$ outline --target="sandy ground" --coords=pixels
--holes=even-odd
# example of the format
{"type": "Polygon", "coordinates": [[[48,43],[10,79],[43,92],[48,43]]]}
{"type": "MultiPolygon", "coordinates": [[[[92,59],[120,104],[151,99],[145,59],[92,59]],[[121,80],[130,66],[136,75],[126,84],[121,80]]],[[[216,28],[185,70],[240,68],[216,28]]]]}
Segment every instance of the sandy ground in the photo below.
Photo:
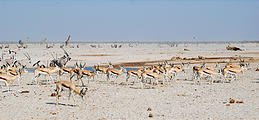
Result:
{"type": "MultiPolygon", "coordinates": [[[[2,84],[0,96],[0,119],[87,119],[92,120],[97,119],[101,120],[112,119],[123,119],[127,120],[146,119],[152,119],[156,120],[161,119],[259,119],[259,77],[258,72],[254,70],[259,66],[257,62],[250,63],[251,69],[240,75],[240,79],[229,83],[219,83],[209,84],[204,80],[201,85],[194,84],[191,69],[192,65],[186,68],[186,73],[179,73],[174,81],[171,81],[171,85],[163,86],[145,87],[145,89],[140,89],[139,83],[127,86],[119,84],[125,82],[126,76],[125,74],[117,79],[112,77],[111,84],[105,84],[106,76],[102,75],[97,76],[95,79],[101,83],[91,80],[88,86],[88,91],[84,101],[78,96],[75,97],[77,105],[75,107],[72,98],[68,100],[68,93],[64,92],[60,99],[60,105],[55,105],[56,98],[49,96],[54,92],[55,86],[53,83],[45,85],[31,85],[33,77],[33,73],[26,73],[23,77],[20,85],[15,84],[10,87],[11,91],[5,91],[8,89],[2,84]],[[245,103],[235,103],[228,106],[230,97],[236,100],[243,100],[245,103]],[[29,91],[29,93],[21,93],[21,91],[29,91]],[[153,109],[148,112],[148,108],[153,109]],[[150,113],[154,117],[149,117],[150,113]]],[[[180,44],[142,43],[74,43],[65,49],[71,54],[72,60],[67,66],[73,66],[75,62],[87,63],[87,66],[92,66],[97,64],[106,65],[110,62],[113,64],[132,62],[169,60],[173,57],[189,58],[198,56],[211,57],[238,57],[236,56],[259,58],[259,43],[233,43],[231,45],[240,47],[246,51],[228,51],[224,48],[228,45],[224,43],[184,43],[180,44]],[[122,45],[122,48],[110,48],[114,44],[122,45]],[[89,47],[95,44],[97,48],[89,47]],[[69,48],[78,46],[79,44],[79,48],[69,48]],[[191,51],[183,51],[188,48],[191,51]]],[[[60,44],[55,44],[54,48],[46,49],[43,45],[37,44],[29,44],[28,49],[16,49],[15,45],[10,45],[10,48],[17,50],[17,59],[25,59],[23,53],[28,52],[33,61],[41,60],[44,63],[53,58],[50,53],[56,54],[59,57],[63,55],[63,51],[59,48],[60,44]]],[[[67,76],[62,76],[61,80],[67,80],[67,76]]],[[[3,53],[8,50],[7,48],[2,50],[3,53]]],[[[215,80],[222,80],[218,76],[215,80]]],[[[225,64],[220,64],[221,69],[225,64]]],[[[44,80],[43,76],[38,80],[44,80]]],[[[80,87],[80,83],[74,82],[80,87]]],[[[83,81],[88,81],[84,77],[83,81]]],[[[133,81],[134,77],[129,80],[133,81]]],[[[53,74],[53,78],[57,79],[53,74]]]]}

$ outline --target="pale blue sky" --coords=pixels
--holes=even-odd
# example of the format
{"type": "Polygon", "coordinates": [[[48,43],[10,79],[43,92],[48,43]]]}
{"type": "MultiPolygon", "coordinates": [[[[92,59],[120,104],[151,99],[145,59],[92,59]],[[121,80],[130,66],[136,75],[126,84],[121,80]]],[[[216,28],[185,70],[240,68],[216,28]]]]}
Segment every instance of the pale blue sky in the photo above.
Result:
{"type": "Polygon", "coordinates": [[[47,41],[64,41],[69,33],[71,36],[71,41],[100,42],[104,41],[108,42],[115,41],[176,41],[241,41],[245,40],[250,41],[259,41],[259,0],[40,0],[0,0],[0,41],[14,41],[23,40],[30,36],[30,41],[36,42],[47,38],[47,41]]]}

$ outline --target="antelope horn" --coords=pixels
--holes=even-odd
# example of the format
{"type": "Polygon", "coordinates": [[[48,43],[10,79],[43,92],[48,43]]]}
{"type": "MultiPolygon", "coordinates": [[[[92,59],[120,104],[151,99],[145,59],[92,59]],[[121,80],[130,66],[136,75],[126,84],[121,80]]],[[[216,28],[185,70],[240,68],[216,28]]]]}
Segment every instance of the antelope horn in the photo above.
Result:
{"type": "Polygon", "coordinates": [[[70,38],[70,36],[71,38],[70,34],[65,42],[66,47],[69,43],[70,38]]]}
{"type": "Polygon", "coordinates": [[[85,67],[86,63],[84,63],[83,68],[85,67]]]}
{"type": "Polygon", "coordinates": [[[69,55],[65,49],[63,47],[62,49],[68,58],[69,55]]]}
{"type": "Polygon", "coordinates": [[[32,58],[30,56],[27,52],[27,56],[29,57],[30,60],[32,58]]]}
{"type": "Polygon", "coordinates": [[[40,60],[38,61],[37,62],[33,64],[33,67],[36,65],[40,66],[39,65],[40,60]]]}

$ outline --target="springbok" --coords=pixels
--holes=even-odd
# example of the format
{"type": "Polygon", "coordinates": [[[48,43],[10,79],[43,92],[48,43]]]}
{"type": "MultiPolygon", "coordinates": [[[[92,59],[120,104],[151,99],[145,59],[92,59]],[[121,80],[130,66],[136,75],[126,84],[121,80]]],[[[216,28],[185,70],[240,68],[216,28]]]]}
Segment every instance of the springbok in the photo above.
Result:
{"type": "Polygon", "coordinates": [[[70,100],[70,98],[71,94],[74,102],[75,105],[75,101],[74,97],[73,92],[81,96],[82,100],[83,98],[86,94],[86,92],[88,89],[84,87],[79,91],[79,89],[77,89],[75,85],[71,82],[67,81],[60,81],[55,83],[56,85],[56,105],[58,105],[59,99],[59,94],[64,90],[68,90],[69,92],[68,100],[70,100]]]}
{"type": "Polygon", "coordinates": [[[229,74],[233,76],[234,76],[234,80],[237,80],[237,77],[240,72],[244,73],[243,72],[246,70],[247,70],[247,66],[241,64],[241,67],[232,67],[234,66],[230,67],[225,67],[223,70],[224,79],[225,81],[228,74],[229,74]]]}
{"type": "Polygon", "coordinates": [[[107,83],[109,83],[110,77],[113,75],[117,77],[115,78],[117,78],[123,74],[123,73],[127,71],[122,67],[121,66],[119,70],[114,68],[108,68],[106,72],[107,76],[107,83]]]}
{"type": "Polygon", "coordinates": [[[4,82],[5,84],[8,89],[9,90],[10,90],[8,82],[12,82],[10,81],[14,82],[15,79],[16,81],[17,77],[19,82],[20,80],[20,75],[15,75],[15,76],[7,74],[0,74],[0,82],[4,82]]]}
{"type": "Polygon", "coordinates": [[[108,68],[113,68],[112,64],[109,62],[109,64],[107,68],[102,66],[100,66],[98,65],[93,67],[94,70],[97,75],[100,74],[106,74],[108,68]]]}
{"type": "Polygon", "coordinates": [[[152,72],[142,72],[141,75],[141,80],[140,85],[141,83],[141,87],[143,90],[143,83],[145,79],[150,79],[152,85],[153,85],[153,81],[155,81],[158,86],[158,80],[159,78],[163,78],[163,85],[165,85],[164,79],[165,81],[167,74],[166,72],[162,73],[152,72]]]}
{"type": "Polygon", "coordinates": [[[137,78],[135,79],[134,78],[134,83],[132,84],[135,84],[136,80],[137,79],[137,80],[141,78],[141,73],[144,72],[143,68],[140,68],[136,70],[128,70],[127,72],[127,76],[126,81],[128,85],[129,78],[133,76],[137,78]]]}
{"type": "Polygon", "coordinates": [[[52,67],[40,68],[36,68],[34,71],[34,82],[36,82],[36,85],[38,83],[37,78],[41,77],[39,76],[42,75],[48,75],[50,80],[52,80],[52,78],[51,74],[56,73],[58,73],[60,69],[60,68],[57,64],[56,67],[52,67]]]}
{"type": "Polygon", "coordinates": [[[193,68],[194,75],[194,79],[196,79],[196,83],[199,83],[200,85],[200,80],[203,76],[203,78],[206,77],[210,78],[210,83],[212,84],[213,83],[213,79],[215,75],[221,75],[221,69],[219,72],[215,72],[214,70],[205,69],[201,67],[195,66],[193,68]]]}
{"type": "Polygon", "coordinates": [[[19,83],[17,84],[20,84],[20,81],[21,73],[22,75],[25,70],[25,67],[21,67],[23,68],[20,68],[16,71],[17,73],[13,75],[7,74],[0,74],[0,82],[4,82],[6,86],[8,89],[9,90],[10,90],[8,82],[12,82],[13,83],[18,77],[18,81],[19,83]]]}
{"type": "MultiPolygon", "coordinates": [[[[88,85],[90,81],[90,80],[91,76],[94,81],[94,78],[95,74],[96,76],[95,72],[93,72],[89,70],[84,70],[83,68],[82,73],[82,77],[85,76],[87,76],[88,80],[88,85]]],[[[82,79],[82,78],[81,77],[81,79],[82,79]]]]}
{"type": "Polygon", "coordinates": [[[167,67],[163,67],[164,71],[166,72],[169,79],[172,80],[176,77],[177,73],[181,72],[181,71],[185,72],[183,68],[183,64],[181,65],[174,65],[167,67]]]}

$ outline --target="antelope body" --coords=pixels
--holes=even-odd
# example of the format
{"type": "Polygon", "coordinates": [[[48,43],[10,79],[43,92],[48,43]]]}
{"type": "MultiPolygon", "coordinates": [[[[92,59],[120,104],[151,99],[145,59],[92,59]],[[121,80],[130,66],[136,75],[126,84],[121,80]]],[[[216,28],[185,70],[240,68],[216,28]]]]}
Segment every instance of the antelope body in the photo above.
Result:
{"type": "Polygon", "coordinates": [[[59,96],[60,93],[65,90],[69,91],[69,95],[68,98],[69,100],[72,94],[73,101],[74,99],[74,103],[75,105],[75,101],[73,91],[76,95],[77,93],[83,100],[83,98],[86,94],[86,91],[89,89],[85,88],[80,89],[82,90],[77,89],[75,85],[71,82],[67,81],[58,81],[60,82],[56,82],[56,105],[58,104],[59,96]]]}

